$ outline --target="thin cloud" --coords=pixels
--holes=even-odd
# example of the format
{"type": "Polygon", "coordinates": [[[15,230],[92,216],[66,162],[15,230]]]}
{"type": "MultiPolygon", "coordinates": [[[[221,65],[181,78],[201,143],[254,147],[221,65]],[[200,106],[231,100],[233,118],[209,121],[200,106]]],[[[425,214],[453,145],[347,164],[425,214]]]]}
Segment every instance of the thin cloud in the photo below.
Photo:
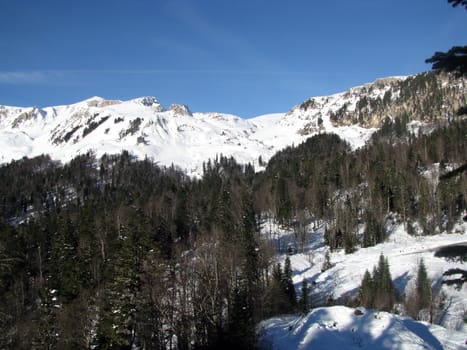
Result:
{"type": "Polygon", "coordinates": [[[77,75],[81,76],[89,74],[90,75],[128,75],[185,75],[189,74],[200,75],[204,74],[247,75],[282,75],[286,76],[295,75],[307,75],[307,72],[299,71],[274,70],[244,69],[188,69],[182,68],[178,69],[174,68],[163,68],[159,69],[145,68],[138,69],[125,68],[121,69],[81,69],[61,71],[56,71],[57,76],[59,73],[61,76],[68,75],[77,75]]]}
{"type": "Polygon", "coordinates": [[[35,84],[42,83],[46,82],[49,78],[47,72],[35,71],[0,71],[0,84],[23,85],[35,84]]]}
{"type": "Polygon", "coordinates": [[[274,70],[267,71],[263,70],[235,69],[163,69],[153,69],[149,68],[135,69],[80,69],[60,70],[38,71],[0,71],[0,84],[5,85],[13,85],[58,84],[68,81],[69,83],[77,78],[82,79],[87,76],[104,75],[176,75],[183,74],[181,75],[192,74],[197,75],[201,74],[236,75],[285,75],[304,74],[304,72],[297,72],[274,70]]]}

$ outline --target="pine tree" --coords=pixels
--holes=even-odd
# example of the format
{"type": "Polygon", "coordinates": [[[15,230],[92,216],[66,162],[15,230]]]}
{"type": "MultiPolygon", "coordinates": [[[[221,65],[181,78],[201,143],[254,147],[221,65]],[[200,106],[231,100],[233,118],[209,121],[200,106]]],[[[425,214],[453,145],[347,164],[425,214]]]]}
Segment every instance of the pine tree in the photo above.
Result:
{"type": "Polygon", "coordinates": [[[376,292],[375,299],[375,307],[380,310],[386,311],[390,311],[393,307],[395,300],[395,288],[394,288],[390,271],[389,264],[387,258],[381,253],[378,264],[373,277],[376,292]]]}
{"type": "Polygon", "coordinates": [[[283,274],[281,264],[277,262],[277,264],[273,266],[272,277],[271,281],[268,288],[265,303],[265,315],[270,316],[287,313],[290,310],[287,296],[283,288],[283,274]]]}
{"type": "Polygon", "coordinates": [[[284,291],[287,297],[287,299],[291,309],[292,311],[296,306],[297,302],[295,289],[292,278],[292,271],[290,258],[287,256],[285,260],[284,267],[284,269],[282,279],[283,277],[282,283],[284,291]]]}
{"type": "Polygon", "coordinates": [[[52,239],[51,250],[51,259],[55,263],[51,265],[54,272],[53,287],[57,289],[61,300],[66,303],[72,301],[79,293],[79,274],[77,260],[77,248],[78,244],[77,235],[73,224],[69,218],[61,218],[58,222],[58,230],[52,239]]]}
{"type": "Polygon", "coordinates": [[[232,207],[233,205],[231,196],[232,194],[232,190],[229,182],[224,183],[220,193],[218,194],[219,198],[216,200],[216,204],[215,209],[216,213],[215,217],[216,223],[219,227],[224,235],[226,239],[233,239],[237,238],[232,234],[235,230],[235,226],[232,207]]]}
{"type": "Polygon", "coordinates": [[[229,310],[228,331],[228,335],[226,345],[227,349],[255,349],[254,312],[250,303],[248,294],[243,285],[238,288],[235,288],[232,296],[229,310]]]}
{"type": "Polygon", "coordinates": [[[303,279],[301,289],[301,295],[299,303],[299,309],[302,314],[307,314],[310,308],[309,294],[309,290],[308,283],[306,279],[303,279]]]}
{"type": "Polygon", "coordinates": [[[383,242],[386,237],[386,233],[383,224],[377,219],[375,215],[371,210],[367,210],[365,216],[366,226],[363,235],[363,247],[368,247],[373,246],[379,243],[383,242]]]}
{"type": "Polygon", "coordinates": [[[416,299],[415,301],[417,309],[417,313],[420,313],[421,310],[426,310],[431,308],[432,300],[432,295],[431,284],[427,274],[426,268],[423,259],[421,259],[418,268],[416,283],[416,299]]]}
{"type": "Polygon", "coordinates": [[[367,308],[373,308],[374,290],[373,280],[368,270],[366,270],[362,280],[359,292],[359,297],[361,305],[362,305],[367,308]]]}
{"type": "Polygon", "coordinates": [[[253,204],[252,194],[249,190],[245,190],[242,197],[242,212],[241,235],[244,255],[245,257],[243,271],[244,269],[244,277],[247,282],[248,288],[253,298],[257,297],[254,294],[259,281],[259,267],[258,244],[256,238],[258,226],[257,226],[253,204]]]}
{"type": "Polygon", "coordinates": [[[188,208],[188,194],[186,188],[180,188],[176,195],[175,211],[174,218],[174,223],[176,227],[176,239],[187,239],[190,232],[190,222],[188,208]]]}
{"type": "Polygon", "coordinates": [[[405,310],[406,314],[413,318],[418,320],[429,321],[431,322],[432,314],[432,292],[430,282],[428,278],[426,268],[423,259],[420,259],[418,266],[417,274],[414,285],[413,283],[411,288],[408,292],[405,301],[405,310]]]}
{"type": "Polygon", "coordinates": [[[362,280],[359,292],[359,298],[362,305],[368,308],[374,308],[385,311],[391,311],[394,305],[396,295],[396,291],[393,284],[390,272],[388,260],[381,254],[377,265],[373,269],[372,275],[366,270],[362,280]]]}
{"type": "Polygon", "coordinates": [[[134,345],[137,338],[136,334],[137,328],[137,319],[138,311],[142,308],[139,296],[142,285],[141,277],[144,270],[145,258],[152,247],[149,237],[148,221],[141,210],[137,209],[130,213],[131,217],[127,225],[121,225],[115,252],[111,259],[113,263],[110,272],[112,277],[106,285],[103,293],[96,338],[101,348],[116,348],[134,345]]]}
{"type": "Polygon", "coordinates": [[[276,213],[278,219],[281,224],[288,224],[292,216],[292,203],[289,196],[288,186],[283,174],[278,176],[276,183],[275,201],[276,213]]]}
{"type": "Polygon", "coordinates": [[[254,349],[255,339],[254,325],[256,321],[260,301],[259,266],[259,259],[256,239],[257,227],[252,199],[252,193],[246,189],[242,195],[242,208],[241,237],[240,248],[243,255],[242,271],[236,282],[229,302],[228,325],[228,337],[227,346],[232,348],[245,349],[254,349]]]}

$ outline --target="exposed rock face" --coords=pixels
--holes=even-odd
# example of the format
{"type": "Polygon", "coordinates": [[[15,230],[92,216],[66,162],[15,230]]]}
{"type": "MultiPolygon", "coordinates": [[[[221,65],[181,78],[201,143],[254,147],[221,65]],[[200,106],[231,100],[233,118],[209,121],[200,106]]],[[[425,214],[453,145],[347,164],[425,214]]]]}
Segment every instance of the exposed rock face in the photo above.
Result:
{"type": "Polygon", "coordinates": [[[146,97],[142,97],[134,99],[128,102],[133,102],[133,103],[142,105],[148,107],[152,107],[158,112],[162,112],[164,109],[157,99],[155,97],[151,96],[144,96],[146,97]]]}
{"type": "Polygon", "coordinates": [[[374,84],[367,84],[362,87],[349,90],[347,94],[347,103],[329,114],[334,125],[345,125],[356,124],[368,128],[378,128],[383,126],[388,117],[392,122],[398,120],[405,124],[412,121],[432,122],[440,120],[445,120],[455,115],[458,108],[465,104],[467,80],[455,78],[451,75],[443,74],[425,73],[405,78],[394,78],[378,79],[374,84]]]}
{"type": "Polygon", "coordinates": [[[46,153],[54,159],[66,161],[89,150],[95,151],[97,155],[119,153],[124,149],[140,157],[150,156],[165,165],[175,164],[193,174],[201,174],[203,162],[221,154],[234,157],[241,163],[256,163],[260,156],[263,164],[279,150],[294,144],[298,144],[315,134],[324,132],[336,134],[351,144],[352,148],[363,147],[377,129],[392,125],[415,132],[423,132],[438,127],[451,118],[460,118],[455,114],[458,108],[467,104],[466,80],[449,75],[437,75],[429,72],[419,75],[399,78],[385,78],[332,95],[309,98],[286,113],[276,113],[248,119],[221,113],[192,113],[186,105],[172,104],[166,111],[156,98],[148,96],[125,101],[107,100],[100,97],[94,97],[74,104],[41,108],[0,106],[0,161],[4,162],[26,156],[30,157],[46,153]]]}
{"type": "Polygon", "coordinates": [[[116,100],[106,100],[100,97],[96,96],[85,101],[88,107],[104,107],[108,106],[115,105],[122,103],[122,101],[116,100]]]}
{"type": "Polygon", "coordinates": [[[356,125],[366,128],[381,128],[388,119],[392,122],[400,122],[404,124],[414,121],[428,122],[429,123],[452,118],[460,107],[466,104],[467,98],[467,80],[463,78],[458,78],[448,74],[437,74],[429,72],[407,77],[379,78],[375,82],[352,88],[343,93],[328,96],[311,98],[306,100],[298,106],[294,106],[286,115],[292,117],[310,121],[299,132],[303,134],[308,134],[322,130],[322,120],[328,117],[334,127],[356,125]]]}
{"type": "Polygon", "coordinates": [[[192,114],[188,107],[189,106],[177,104],[171,104],[169,108],[169,110],[174,112],[177,115],[192,116],[192,114]]]}

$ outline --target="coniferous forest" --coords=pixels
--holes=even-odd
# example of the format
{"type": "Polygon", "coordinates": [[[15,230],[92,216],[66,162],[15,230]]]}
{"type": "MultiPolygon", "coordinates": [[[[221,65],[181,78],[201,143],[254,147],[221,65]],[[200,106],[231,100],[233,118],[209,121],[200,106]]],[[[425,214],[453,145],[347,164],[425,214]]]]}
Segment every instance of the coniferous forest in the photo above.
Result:
{"type": "MultiPolygon", "coordinates": [[[[290,260],[282,266],[274,261],[275,247],[260,231],[265,220],[273,220],[296,231],[299,238],[304,226],[314,222],[325,223],[325,241],[331,251],[342,249],[347,253],[383,242],[386,238],[384,224],[388,216],[404,222],[410,234],[429,235],[452,230],[454,223],[465,215],[467,190],[465,174],[455,171],[465,165],[467,150],[467,121],[459,115],[441,123],[430,133],[412,133],[401,119],[388,120],[365,147],[355,150],[334,134],[319,134],[298,145],[282,150],[271,159],[263,172],[256,172],[252,165],[239,165],[234,159],[221,156],[205,161],[203,178],[188,178],[180,169],[159,167],[153,159],[136,160],[129,152],[97,158],[91,153],[77,157],[67,164],[56,163],[48,155],[14,161],[0,168],[0,348],[31,349],[207,349],[251,349],[255,347],[255,325],[260,320],[279,313],[304,312],[310,307],[304,299],[297,298],[291,279],[290,260]]],[[[374,293],[376,284],[391,291],[387,260],[382,255],[379,266],[362,281],[361,301],[371,307],[390,308],[393,294],[374,293]]],[[[420,286],[425,277],[420,266],[420,286]]]]}

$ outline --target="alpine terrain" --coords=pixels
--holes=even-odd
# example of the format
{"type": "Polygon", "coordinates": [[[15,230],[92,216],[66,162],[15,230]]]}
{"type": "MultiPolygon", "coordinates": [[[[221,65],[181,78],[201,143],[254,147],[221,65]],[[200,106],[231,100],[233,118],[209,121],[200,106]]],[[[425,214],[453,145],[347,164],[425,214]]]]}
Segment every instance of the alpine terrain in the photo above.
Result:
{"type": "Polygon", "coordinates": [[[364,146],[374,132],[388,121],[398,123],[400,129],[408,124],[411,131],[418,132],[419,128],[430,130],[447,121],[465,101],[466,79],[456,79],[449,75],[437,75],[427,73],[414,76],[382,79],[335,95],[311,98],[287,112],[261,116],[246,120],[236,116],[220,113],[192,113],[187,106],[174,104],[165,110],[155,97],[144,97],[126,101],[106,100],[97,96],[72,105],[41,108],[0,106],[0,161],[5,162],[26,157],[48,154],[54,159],[66,162],[78,155],[93,151],[99,157],[106,153],[113,154],[126,150],[141,159],[147,157],[164,166],[176,165],[189,175],[202,176],[202,163],[219,155],[232,156],[242,164],[252,163],[259,170],[277,151],[294,144],[299,144],[314,134],[330,132],[336,134],[351,144],[353,149],[364,146]]]}
{"type": "Polygon", "coordinates": [[[310,98],[286,112],[246,119],[223,113],[192,112],[187,106],[174,104],[165,109],[154,96],[122,101],[94,97],[71,105],[44,107],[0,107],[0,349],[168,349],[172,350],[245,349],[283,350],[300,349],[466,349],[467,333],[467,179],[466,175],[467,133],[467,81],[465,76],[439,71],[410,76],[385,78],[332,95],[310,98]]]}

